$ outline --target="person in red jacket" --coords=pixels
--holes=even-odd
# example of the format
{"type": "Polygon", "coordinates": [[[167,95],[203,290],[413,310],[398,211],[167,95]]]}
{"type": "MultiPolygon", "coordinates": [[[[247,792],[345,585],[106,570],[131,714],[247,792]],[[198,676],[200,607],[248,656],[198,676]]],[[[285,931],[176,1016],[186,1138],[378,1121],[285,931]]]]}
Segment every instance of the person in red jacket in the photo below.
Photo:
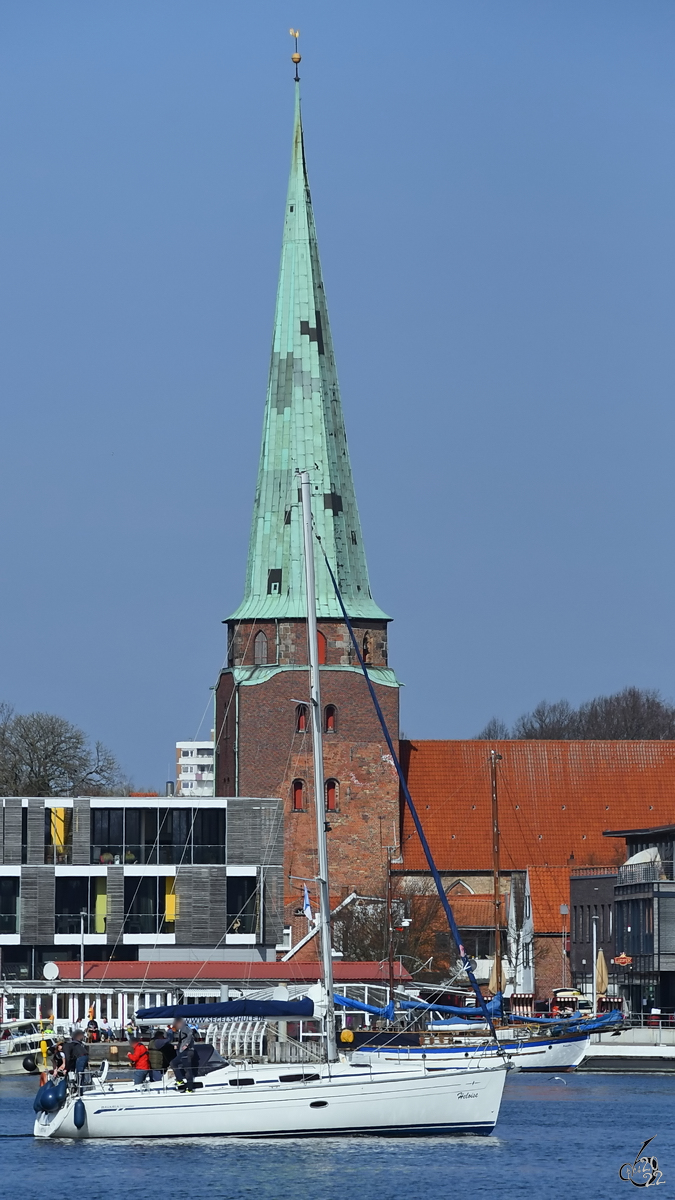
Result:
{"type": "Polygon", "coordinates": [[[148,1049],[141,1039],[136,1035],[130,1035],[131,1051],[126,1055],[134,1069],[133,1078],[134,1085],[139,1085],[144,1083],[146,1079],[151,1079],[152,1075],[150,1059],[148,1049]]]}

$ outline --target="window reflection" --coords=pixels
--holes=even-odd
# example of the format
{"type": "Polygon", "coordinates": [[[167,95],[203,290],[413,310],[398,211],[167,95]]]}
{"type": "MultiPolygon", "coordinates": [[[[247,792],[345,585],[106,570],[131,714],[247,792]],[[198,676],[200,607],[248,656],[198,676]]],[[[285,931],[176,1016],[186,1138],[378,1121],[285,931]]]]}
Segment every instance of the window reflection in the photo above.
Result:
{"type": "Polygon", "coordinates": [[[198,808],[131,808],[91,809],[91,862],[106,865],[155,865],[221,864],[225,862],[225,842],[226,814],[224,809],[198,808]]]}

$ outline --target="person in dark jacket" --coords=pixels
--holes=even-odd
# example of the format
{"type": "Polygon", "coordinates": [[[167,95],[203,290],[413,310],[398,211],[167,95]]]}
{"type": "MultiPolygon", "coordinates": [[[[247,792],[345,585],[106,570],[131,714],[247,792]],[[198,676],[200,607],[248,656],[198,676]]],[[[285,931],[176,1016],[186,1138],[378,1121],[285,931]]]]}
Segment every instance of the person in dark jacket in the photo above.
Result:
{"type": "Polygon", "coordinates": [[[196,1070],[198,1066],[198,1058],[195,1046],[194,1030],[188,1026],[184,1018],[176,1018],[171,1027],[176,1037],[176,1055],[173,1061],[172,1065],[177,1081],[177,1090],[191,1093],[195,1091],[194,1083],[196,1070]]]}
{"type": "Polygon", "coordinates": [[[77,1082],[81,1084],[84,1073],[88,1066],[88,1047],[84,1042],[84,1034],[82,1030],[74,1030],[70,1040],[66,1042],[63,1048],[67,1072],[74,1072],[77,1078],[77,1082]]]}
{"type": "Polygon", "coordinates": [[[164,1073],[172,1063],[176,1056],[176,1050],[173,1044],[172,1037],[159,1030],[155,1030],[148,1044],[148,1050],[152,1072],[151,1079],[160,1081],[164,1073]]]}

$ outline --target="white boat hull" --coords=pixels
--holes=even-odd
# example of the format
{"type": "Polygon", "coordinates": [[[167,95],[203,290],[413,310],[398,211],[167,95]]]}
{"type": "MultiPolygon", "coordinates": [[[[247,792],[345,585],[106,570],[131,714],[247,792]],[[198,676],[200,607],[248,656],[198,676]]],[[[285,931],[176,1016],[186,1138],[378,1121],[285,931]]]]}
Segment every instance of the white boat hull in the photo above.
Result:
{"type": "Polygon", "coordinates": [[[144,1091],[116,1084],[83,1093],[85,1119],[81,1129],[75,1128],[75,1098],[54,1114],[39,1114],[33,1132],[40,1138],[141,1138],[212,1136],[273,1138],[339,1135],[488,1135],[493,1131],[499,1112],[506,1072],[503,1063],[466,1071],[404,1067],[392,1069],[391,1064],[359,1069],[340,1062],[329,1072],[324,1065],[314,1071],[322,1076],[312,1083],[279,1083],[279,1070],[219,1071],[204,1079],[204,1087],[190,1095],[159,1085],[144,1091]],[[237,1076],[256,1079],[255,1086],[236,1086],[237,1076]]]}
{"type": "Polygon", "coordinates": [[[675,1045],[667,1044],[655,1044],[646,1042],[642,1044],[623,1044],[618,1037],[614,1043],[607,1042],[603,1043],[592,1042],[588,1049],[583,1068],[589,1070],[626,1072],[631,1071],[675,1071],[675,1045]]]}
{"type": "Polygon", "coordinates": [[[29,1055],[34,1055],[38,1063],[41,1063],[42,1059],[39,1051],[22,1050],[20,1053],[7,1055],[0,1058],[0,1078],[9,1075],[26,1075],[27,1073],[23,1066],[24,1059],[29,1055]]]}
{"type": "Polygon", "coordinates": [[[512,1042],[501,1041],[499,1050],[485,1046],[467,1049],[467,1045],[406,1047],[399,1050],[382,1048],[370,1051],[357,1051],[357,1055],[391,1063],[396,1062],[402,1064],[411,1061],[418,1061],[424,1056],[428,1065],[454,1067],[466,1070],[467,1059],[483,1065],[504,1055],[517,1070],[528,1072],[568,1072],[576,1069],[588,1054],[591,1036],[583,1034],[549,1040],[542,1038],[512,1042]]]}

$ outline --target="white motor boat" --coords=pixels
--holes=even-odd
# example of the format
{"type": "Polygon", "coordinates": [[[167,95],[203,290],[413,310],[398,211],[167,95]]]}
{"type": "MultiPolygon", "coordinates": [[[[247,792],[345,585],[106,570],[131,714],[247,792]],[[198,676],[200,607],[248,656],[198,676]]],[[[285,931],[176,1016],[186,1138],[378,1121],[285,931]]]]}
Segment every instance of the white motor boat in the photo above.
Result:
{"type": "Polygon", "coordinates": [[[51,1030],[47,1038],[39,1021],[33,1020],[18,1020],[0,1024],[0,1076],[25,1073],[29,1068],[24,1066],[24,1062],[31,1058],[35,1064],[33,1070],[37,1071],[42,1060],[41,1047],[43,1041],[51,1042],[55,1037],[51,1030]]]}

